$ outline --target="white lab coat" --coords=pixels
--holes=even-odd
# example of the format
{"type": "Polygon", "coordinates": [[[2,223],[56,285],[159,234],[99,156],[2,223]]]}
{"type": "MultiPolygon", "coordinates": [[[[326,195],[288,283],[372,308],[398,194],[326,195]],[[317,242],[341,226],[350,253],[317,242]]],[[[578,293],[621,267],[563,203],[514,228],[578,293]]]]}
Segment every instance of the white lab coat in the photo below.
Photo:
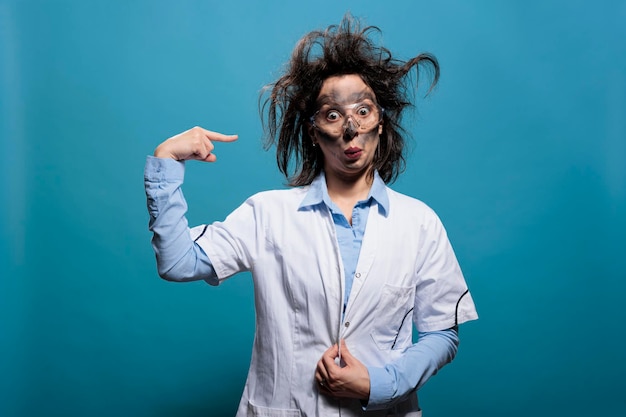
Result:
{"type": "MultiPolygon", "coordinates": [[[[237,416],[310,416],[357,416],[365,414],[358,400],[335,400],[319,394],[314,377],[317,362],[327,348],[343,339],[354,356],[368,366],[381,367],[397,358],[412,342],[411,316],[419,331],[443,330],[477,317],[473,302],[442,224],[433,211],[420,201],[387,189],[389,200],[389,212],[385,214],[376,203],[371,207],[352,288],[343,319],[344,271],[331,215],[324,205],[302,208],[300,204],[308,191],[308,187],[263,192],[253,196],[221,222],[192,229],[192,236],[208,255],[218,276],[217,283],[241,271],[251,271],[255,287],[256,331],[250,368],[237,416]]],[[[417,396],[412,395],[392,410],[375,412],[367,411],[367,417],[392,415],[419,416],[417,396]]]]}

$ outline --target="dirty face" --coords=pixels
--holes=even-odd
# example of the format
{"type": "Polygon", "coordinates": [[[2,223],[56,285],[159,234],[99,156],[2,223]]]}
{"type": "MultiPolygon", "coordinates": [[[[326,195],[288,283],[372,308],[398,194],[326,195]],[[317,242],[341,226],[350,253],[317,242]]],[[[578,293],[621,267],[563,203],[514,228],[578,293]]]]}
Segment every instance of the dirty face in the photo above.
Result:
{"type": "Polygon", "coordinates": [[[314,143],[318,145],[324,156],[323,166],[326,176],[336,176],[347,179],[361,176],[370,172],[379,142],[379,137],[382,132],[382,109],[377,105],[375,95],[371,88],[356,73],[330,77],[324,81],[316,102],[317,110],[311,119],[309,133],[314,143]]]}

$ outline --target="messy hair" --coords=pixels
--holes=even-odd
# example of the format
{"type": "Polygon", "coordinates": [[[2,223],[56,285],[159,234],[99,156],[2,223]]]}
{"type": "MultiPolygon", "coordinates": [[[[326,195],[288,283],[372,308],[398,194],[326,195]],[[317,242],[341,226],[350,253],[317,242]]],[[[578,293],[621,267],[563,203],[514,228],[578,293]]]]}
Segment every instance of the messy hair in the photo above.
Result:
{"type": "Polygon", "coordinates": [[[279,170],[285,175],[291,186],[309,185],[320,172],[323,166],[323,155],[318,147],[314,147],[308,131],[309,118],[316,110],[316,101],[324,81],[331,76],[354,74],[359,75],[373,91],[380,106],[384,109],[380,141],[373,160],[373,168],[377,170],[385,183],[392,183],[404,169],[406,163],[404,153],[405,146],[404,131],[400,124],[402,111],[411,104],[408,95],[410,80],[407,76],[412,68],[416,68],[414,88],[416,89],[420,66],[427,65],[433,76],[427,94],[433,89],[439,78],[439,64],[433,55],[424,52],[405,62],[393,58],[389,50],[375,44],[370,35],[375,33],[380,34],[380,29],[374,26],[361,27],[360,22],[348,14],[344,17],[339,25],[333,25],[322,31],[313,31],[304,36],[297,44],[282,76],[265,88],[260,97],[260,109],[264,124],[266,150],[276,144],[276,158],[279,170]]]}

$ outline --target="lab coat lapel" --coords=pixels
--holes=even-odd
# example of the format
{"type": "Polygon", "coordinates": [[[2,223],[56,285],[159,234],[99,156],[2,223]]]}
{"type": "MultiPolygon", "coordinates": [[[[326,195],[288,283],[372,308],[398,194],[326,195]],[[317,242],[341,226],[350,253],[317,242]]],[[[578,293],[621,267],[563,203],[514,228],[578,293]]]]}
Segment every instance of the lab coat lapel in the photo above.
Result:
{"type": "Polygon", "coordinates": [[[382,217],[379,213],[378,203],[370,207],[365,233],[363,239],[355,273],[346,311],[346,315],[351,310],[357,299],[370,274],[371,269],[378,251],[379,234],[380,222],[382,217]]]}
{"type": "MultiPolygon", "coordinates": [[[[322,251],[319,255],[319,265],[324,265],[325,272],[320,275],[322,284],[328,305],[327,320],[330,329],[339,329],[345,289],[344,280],[344,269],[331,212],[329,208],[324,206],[323,218],[322,222],[333,246],[325,245],[320,246],[322,251]]],[[[338,338],[332,342],[337,344],[338,338]]]]}

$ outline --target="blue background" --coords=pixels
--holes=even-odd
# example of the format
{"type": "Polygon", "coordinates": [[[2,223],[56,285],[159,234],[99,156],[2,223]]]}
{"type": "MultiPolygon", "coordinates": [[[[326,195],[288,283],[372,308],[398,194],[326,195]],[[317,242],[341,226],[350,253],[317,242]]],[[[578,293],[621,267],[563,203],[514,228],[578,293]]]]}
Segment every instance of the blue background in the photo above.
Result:
{"type": "Polygon", "coordinates": [[[3,181],[0,219],[0,416],[170,416],[233,415],[245,381],[254,329],[251,278],[242,274],[216,289],[202,283],[172,284],[158,279],[150,244],[142,179],[144,159],[161,140],[195,125],[240,136],[238,143],[218,145],[216,165],[189,163],[185,188],[193,224],[221,219],[253,192],[284,186],[271,153],[262,151],[257,101],[261,87],[275,79],[297,40],[307,31],[338,22],[347,9],[383,30],[382,42],[404,60],[426,50],[439,58],[443,74],[437,90],[419,104],[406,120],[413,137],[408,169],[393,188],[426,201],[443,218],[482,318],[461,328],[462,346],[456,359],[420,391],[427,416],[626,416],[626,361],[624,352],[626,261],[626,2],[622,1],[361,1],[357,2],[219,1],[0,1],[0,171],[3,181]]]}

